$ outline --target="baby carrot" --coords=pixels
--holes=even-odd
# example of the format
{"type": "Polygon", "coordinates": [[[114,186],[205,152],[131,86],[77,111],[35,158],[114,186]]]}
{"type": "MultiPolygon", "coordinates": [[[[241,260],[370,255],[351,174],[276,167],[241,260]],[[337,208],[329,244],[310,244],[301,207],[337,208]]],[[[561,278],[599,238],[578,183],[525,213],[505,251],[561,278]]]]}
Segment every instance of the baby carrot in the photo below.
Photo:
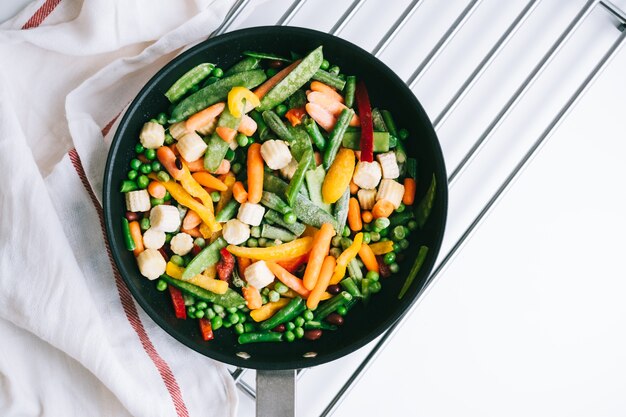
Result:
{"type": "Polygon", "coordinates": [[[187,210],[187,212],[183,220],[182,225],[182,229],[188,229],[186,230],[192,229],[200,225],[202,221],[198,214],[196,213],[192,210],[187,210]]]}
{"type": "Polygon", "coordinates": [[[254,94],[260,99],[261,99],[277,84],[281,81],[299,64],[301,60],[297,60],[277,73],[254,90],[254,94]]]}
{"type": "Polygon", "coordinates": [[[151,196],[155,198],[160,199],[164,198],[166,194],[166,190],[164,186],[157,181],[151,181],[147,188],[148,191],[151,196]]]}
{"type": "Polygon", "coordinates": [[[220,138],[226,142],[228,143],[232,143],[236,136],[237,132],[235,129],[225,126],[218,126],[215,131],[220,138]]]}
{"type": "Polygon", "coordinates": [[[348,222],[349,226],[352,231],[357,232],[362,229],[362,222],[359,202],[355,197],[351,197],[349,201],[348,212],[348,222]]]}
{"type": "Polygon", "coordinates": [[[182,162],[170,148],[166,146],[162,146],[157,149],[156,154],[158,160],[174,179],[180,180],[184,174],[183,166],[182,162]]]}
{"type": "Polygon", "coordinates": [[[247,201],[248,195],[241,181],[237,181],[233,186],[232,190],[234,199],[241,204],[245,203],[247,201]]]}
{"type": "Polygon", "coordinates": [[[270,261],[266,261],[267,266],[277,278],[280,281],[288,287],[300,295],[305,298],[309,296],[310,291],[304,287],[303,282],[301,279],[295,276],[281,266],[275,263],[270,261]]]}
{"type": "Polygon", "coordinates": [[[389,217],[393,212],[394,208],[393,204],[389,201],[384,199],[380,199],[382,200],[377,201],[372,210],[372,214],[374,218],[389,217]]]}
{"type": "Polygon", "coordinates": [[[221,114],[225,107],[225,102],[219,102],[214,104],[203,110],[196,113],[189,117],[185,123],[186,129],[191,132],[198,130],[212,122],[221,114]]]}
{"type": "Polygon", "coordinates": [[[242,293],[246,301],[246,305],[250,310],[254,310],[262,307],[262,300],[260,292],[252,285],[242,287],[242,293]]]}
{"type": "Polygon", "coordinates": [[[245,114],[244,114],[241,119],[238,129],[239,132],[247,136],[251,136],[256,132],[257,128],[257,123],[249,116],[245,114]]]}
{"type": "Polygon", "coordinates": [[[196,172],[191,175],[200,185],[210,188],[217,191],[226,191],[228,187],[224,183],[207,172],[196,172]]]}
{"type": "Polygon", "coordinates": [[[185,159],[181,157],[182,161],[186,164],[190,172],[206,172],[206,170],[204,166],[204,163],[203,158],[200,158],[195,161],[189,162],[185,160],[185,159]]]}
{"type": "Polygon", "coordinates": [[[230,171],[230,163],[228,160],[224,159],[223,159],[220,164],[218,168],[213,174],[217,175],[221,175],[226,174],[230,171]]]}
{"type": "Polygon", "coordinates": [[[358,185],[356,185],[351,179],[350,184],[350,193],[353,194],[357,194],[357,193],[359,189],[358,185]]]}
{"type": "Polygon", "coordinates": [[[261,199],[263,190],[264,164],[261,154],[261,145],[255,142],[249,146],[247,157],[247,167],[248,189],[248,202],[253,203],[259,203],[261,199]]]}
{"type": "Polygon", "coordinates": [[[412,178],[404,178],[404,193],[402,201],[405,205],[412,205],[414,202],[416,190],[416,181],[412,178]]]}
{"type": "Polygon", "coordinates": [[[358,254],[368,271],[373,271],[378,272],[379,270],[378,262],[377,262],[375,254],[372,250],[367,244],[363,243],[360,248],[358,254]]]}
{"type": "Polygon", "coordinates": [[[320,272],[324,259],[329,254],[331,238],[335,236],[334,227],[329,223],[324,223],[320,229],[316,234],[313,241],[313,246],[309,256],[309,260],[305,272],[303,279],[304,285],[308,290],[312,290],[314,288],[320,272]]]}
{"type": "Polygon", "coordinates": [[[362,221],[365,223],[369,223],[373,220],[373,216],[371,212],[366,210],[361,213],[362,217],[362,221]]]}
{"type": "Polygon", "coordinates": [[[315,310],[319,303],[324,292],[325,292],[335,268],[336,262],[335,257],[328,255],[324,260],[321,268],[319,277],[316,283],[307,300],[307,307],[311,310],[315,310]]]}
{"type": "Polygon", "coordinates": [[[142,237],[140,225],[138,221],[133,221],[129,223],[130,234],[135,244],[135,248],[133,251],[134,255],[137,256],[144,251],[143,239],[142,237]]]}
{"type": "Polygon", "coordinates": [[[311,90],[319,92],[324,94],[332,98],[341,103],[344,103],[344,98],[331,87],[325,84],[318,81],[312,81],[311,84],[311,90]]]}

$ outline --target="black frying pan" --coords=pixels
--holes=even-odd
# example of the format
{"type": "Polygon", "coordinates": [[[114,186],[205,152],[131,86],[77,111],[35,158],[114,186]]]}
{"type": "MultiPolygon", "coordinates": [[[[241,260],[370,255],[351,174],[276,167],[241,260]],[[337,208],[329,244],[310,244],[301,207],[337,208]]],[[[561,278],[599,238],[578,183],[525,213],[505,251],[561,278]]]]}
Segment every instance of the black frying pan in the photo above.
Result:
{"type": "Polygon", "coordinates": [[[447,210],[446,172],[439,143],[431,123],[422,106],[402,80],[388,67],[366,51],[342,39],[320,32],[301,28],[269,26],[240,30],[207,40],[174,59],[155,75],[138,94],[121,121],[111,145],[105,171],[103,196],[106,230],[115,261],[128,287],[139,304],[158,325],[180,342],[206,356],[239,367],[272,370],[298,369],[322,364],[349,354],[374,339],[403,315],[416,298],[432,268],[442,242],[447,210]],[[322,338],[316,341],[299,340],[289,343],[238,345],[234,331],[227,329],[217,331],[213,341],[205,342],[201,338],[196,320],[179,320],[174,317],[169,294],[156,291],[154,283],[140,275],[133,254],[125,249],[120,220],[125,212],[124,196],[118,191],[120,183],[125,177],[141,127],[149,119],[168,108],[169,103],[163,94],[175,80],[191,68],[203,62],[212,62],[223,68],[227,68],[241,59],[241,52],[247,50],[270,52],[289,56],[290,51],[304,53],[322,44],[324,55],[331,62],[340,66],[343,73],[352,74],[365,80],[373,106],[391,110],[398,126],[407,128],[412,135],[406,145],[408,154],[418,159],[418,186],[416,202],[424,195],[433,172],[437,180],[437,192],[430,218],[422,231],[411,233],[411,246],[398,274],[383,280],[382,291],[372,297],[367,308],[359,302],[348,314],[344,324],[337,332],[325,332],[322,338]],[[397,295],[412,264],[420,244],[430,247],[426,261],[405,297],[399,302],[397,295]],[[238,356],[238,351],[249,353],[248,360],[238,356]],[[306,352],[316,352],[314,357],[302,357],[306,352]]]}

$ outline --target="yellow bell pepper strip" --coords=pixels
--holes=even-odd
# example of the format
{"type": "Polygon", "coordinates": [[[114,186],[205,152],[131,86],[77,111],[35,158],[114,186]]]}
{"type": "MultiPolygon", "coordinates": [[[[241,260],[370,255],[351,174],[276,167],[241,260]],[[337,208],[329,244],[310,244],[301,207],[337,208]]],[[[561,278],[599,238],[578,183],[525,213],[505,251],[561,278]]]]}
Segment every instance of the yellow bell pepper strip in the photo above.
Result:
{"type": "Polygon", "coordinates": [[[269,302],[264,305],[260,308],[251,311],[250,314],[251,318],[256,322],[264,321],[272,317],[276,313],[288,304],[292,300],[289,298],[281,298],[275,302],[269,302]]]}
{"type": "Polygon", "coordinates": [[[229,252],[238,257],[243,257],[258,260],[279,260],[291,258],[304,255],[311,250],[313,243],[313,238],[309,237],[304,237],[276,246],[264,248],[253,248],[230,245],[227,248],[229,252]]]}
{"type": "Polygon", "coordinates": [[[353,243],[344,251],[341,254],[337,259],[337,263],[330,281],[330,285],[335,285],[339,283],[344,277],[346,273],[347,266],[350,261],[355,258],[359,251],[361,247],[363,240],[363,233],[359,233],[355,235],[353,243]]]}
{"type": "MultiPolygon", "coordinates": [[[[169,261],[166,265],[166,274],[173,278],[190,283],[219,295],[225,294],[228,289],[228,282],[219,280],[213,278],[207,274],[199,274],[187,280],[182,280],[182,275],[184,271],[184,268],[178,266],[169,261]]],[[[213,268],[213,275],[215,275],[215,268],[213,268]]],[[[212,269],[210,267],[206,270],[212,269]]]]}
{"type": "Polygon", "coordinates": [[[233,173],[229,171],[223,179],[223,182],[226,186],[226,190],[220,192],[220,199],[215,208],[215,213],[219,213],[226,204],[232,199],[233,191],[233,187],[236,181],[236,177],[233,173]]]}
{"type": "Polygon", "coordinates": [[[192,197],[196,197],[200,199],[205,206],[213,213],[213,202],[210,195],[193,177],[186,164],[181,161],[183,167],[181,176],[178,180],[182,186],[192,197]]]}
{"type": "Polygon", "coordinates": [[[198,228],[200,233],[204,239],[209,239],[212,235],[213,233],[210,228],[206,223],[202,222],[198,228]]]}
{"type": "Polygon", "coordinates": [[[393,251],[393,241],[385,241],[383,242],[378,242],[369,244],[370,249],[371,249],[375,256],[376,255],[383,255],[385,254],[393,251]]]}
{"type": "Polygon", "coordinates": [[[228,107],[231,114],[236,118],[241,118],[244,114],[258,106],[259,106],[260,102],[259,98],[251,91],[244,87],[239,86],[237,87],[233,87],[228,94],[228,107]]]}
{"type": "Polygon", "coordinates": [[[203,221],[209,227],[212,232],[216,232],[221,230],[221,225],[217,222],[211,209],[196,200],[180,185],[174,181],[170,180],[166,182],[158,181],[165,187],[172,197],[175,200],[180,204],[196,212],[203,221]]]}

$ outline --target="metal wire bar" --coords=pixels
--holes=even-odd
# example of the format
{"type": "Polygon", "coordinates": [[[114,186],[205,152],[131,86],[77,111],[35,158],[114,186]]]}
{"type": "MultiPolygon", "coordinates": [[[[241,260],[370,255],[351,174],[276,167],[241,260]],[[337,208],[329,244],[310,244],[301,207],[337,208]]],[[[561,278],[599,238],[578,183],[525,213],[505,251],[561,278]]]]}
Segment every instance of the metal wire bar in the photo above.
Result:
{"type": "Polygon", "coordinates": [[[622,22],[626,22],[626,13],[623,11],[616,5],[610,1],[606,0],[601,0],[600,3],[606,10],[612,14],[622,22]]]}
{"type": "Polygon", "coordinates": [[[243,10],[247,7],[251,0],[238,0],[233,6],[220,26],[213,32],[212,36],[217,36],[222,34],[231,27],[234,22],[240,15],[243,10]]]}
{"type": "MultiPolygon", "coordinates": [[[[514,181],[533,158],[545,142],[554,132],[563,120],[592,84],[623,45],[623,41],[626,37],[625,25],[620,25],[622,33],[601,60],[591,72],[523,157],[518,163],[461,237],[434,271],[416,298],[421,300],[421,295],[428,289],[433,281],[438,278],[450,261],[482,222],[486,216],[509,188],[514,181]]],[[[384,348],[404,322],[404,318],[395,323],[390,328],[381,338],[322,413],[321,416],[329,416],[334,412],[343,398],[360,378],[380,352],[384,348]]],[[[415,302],[407,312],[405,317],[412,313],[419,304],[415,302]]]]}
{"type": "Polygon", "coordinates": [[[383,37],[376,46],[371,52],[374,56],[379,57],[393,40],[408,21],[411,17],[417,10],[422,3],[423,0],[413,0],[410,5],[406,8],[400,16],[394,23],[387,33],[383,37]]]}
{"type": "Polygon", "coordinates": [[[436,118],[433,123],[435,129],[439,129],[452,112],[462,100],[508,43],[514,36],[527,19],[533,12],[542,0],[531,0],[524,8],[475,69],[436,118]]]}
{"type": "Polygon", "coordinates": [[[301,8],[303,7],[307,0],[295,0],[292,4],[276,23],[276,25],[280,25],[280,26],[289,24],[301,8]]]}
{"type": "Polygon", "coordinates": [[[558,53],[566,42],[592,11],[598,2],[597,0],[588,0],[584,7],[576,16],[529,75],[523,82],[485,130],[464,156],[449,176],[448,180],[451,188],[455,183],[457,178],[475,157],[493,135],[497,129],[520,101],[558,53]]]}
{"type": "Polygon", "coordinates": [[[358,11],[365,2],[365,0],[354,0],[352,3],[336,23],[331,29],[329,33],[332,35],[336,35],[341,32],[358,11]]]}
{"type": "Polygon", "coordinates": [[[421,64],[406,81],[410,88],[414,88],[421,78],[436,59],[467,21],[483,0],[472,0],[452,24],[440,40],[430,52],[421,64]]]}

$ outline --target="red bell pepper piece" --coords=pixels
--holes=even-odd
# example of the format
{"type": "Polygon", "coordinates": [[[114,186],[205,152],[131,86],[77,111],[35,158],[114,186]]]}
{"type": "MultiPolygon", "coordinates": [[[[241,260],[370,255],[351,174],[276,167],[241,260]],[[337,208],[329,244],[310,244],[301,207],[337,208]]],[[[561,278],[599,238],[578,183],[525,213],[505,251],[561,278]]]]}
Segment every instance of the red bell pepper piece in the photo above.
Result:
{"type": "Polygon", "coordinates": [[[211,322],[210,320],[205,318],[202,318],[197,321],[199,321],[199,325],[203,340],[206,341],[213,340],[214,338],[214,334],[212,328],[211,322]]]}
{"type": "Polygon", "coordinates": [[[176,318],[181,319],[187,319],[187,314],[184,299],[182,293],[179,289],[172,286],[168,284],[168,288],[172,301],[176,318]]]}
{"type": "Polygon", "coordinates": [[[220,250],[221,258],[216,267],[219,279],[225,281],[230,282],[233,272],[235,265],[235,259],[233,255],[225,248],[220,250]]]}
{"type": "Polygon", "coordinates": [[[355,97],[358,110],[361,127],[361,135],[360,146],[361,156],[360,160],[366,162],[373,162],[373,124],[370,100],[363,80],[360,80],[357,85],[355,91],[355,97]]]}
{"type": "Polygon", "coordinates": [[[292,108],[285,114],[285,118],[290,122],[292,126],[296,126],[302,123],[303,118],[306,114],[306,110],[303,108],[292,108]]]}
{"type": "Polygon", "coordinates": [[[292,274],[299,269],[299,267],[308,261],[309,254],[307,252],[306,254],[293,258],[277,261],[276,263],[281,266],[292,274]]]}

